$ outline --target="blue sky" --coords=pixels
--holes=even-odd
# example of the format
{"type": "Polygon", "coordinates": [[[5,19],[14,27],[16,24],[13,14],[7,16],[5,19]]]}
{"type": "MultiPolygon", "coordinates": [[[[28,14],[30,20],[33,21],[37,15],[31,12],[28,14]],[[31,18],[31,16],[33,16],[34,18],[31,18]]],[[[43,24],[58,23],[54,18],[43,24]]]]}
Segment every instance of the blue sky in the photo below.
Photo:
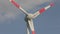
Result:
{"type": "MultiPolygon", "coordinates": [[[[0,34],[26,34],[26,22],[24,20],[25,15],[20,10],[10,3],[9,0],[7,0],[5,1],[5,0],[0,0],[0,34]]],[[[45,11],[47,11],[40,15],[34,20],[35,31],[36,31],[36,34],[60,34],[60,0],[57,0],[54,2],[55,3],[55,6],[45,11]]],[[[39,0],[36,2],[36,0],[34,2],[33,4],[30,4],[30,2],[28,1],[27,4],[24,4],[27,0],[25,2],[23,0],[16,0],[16,1],[18,4],[21,4],[21,6],[27,11],[31,13],[33,13],[40,9],[40,8],[47,6],[49,4],[49,2],[51,2],[50,0],[49,1],[48,0],[45,0],[46,1],[42,0],[43,2],[38,2],[39,0]],[[34,5],[33,5],[34,4],[34,5]]],[[[31,1],[33,2],[32,0],[31,1]]]]}

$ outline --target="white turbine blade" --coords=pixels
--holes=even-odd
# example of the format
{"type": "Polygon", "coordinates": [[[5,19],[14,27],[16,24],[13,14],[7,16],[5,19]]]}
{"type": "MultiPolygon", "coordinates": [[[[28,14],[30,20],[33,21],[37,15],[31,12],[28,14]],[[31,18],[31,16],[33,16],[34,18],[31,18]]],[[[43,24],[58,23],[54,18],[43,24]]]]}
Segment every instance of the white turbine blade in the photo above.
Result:
{"type": "Polygon", "coordinates": [[[35,34],[34,25],[33,24],[33,20],[31,19],[32,20],[28,20],[29,25],[32,32],[32,34],[35,34]]]}
{"type": "Polygon", "coordinates": [[[43,8],[45,8],[45,10],[46,10],[51,7],[54,6],[54,3],[50,3],[50,5],[49,5],[43,8]]]}
{"type": "Polygon", "coordinates": [[[10,0],[11,3],[15,5],[15,6],[21,10],[23,10],[21,11],[25,14],[28,14],[22,7],[13,0],[10,0]]]}
{"type": "Polygon", "coordinates": [[[55,5],[53,3],[49,3],[51,4],[45,7],[40,9],[40,10],[33,14],[33,18],[35,18],[40,14],[44,12],[49,8],[55,5]]]}
{"type": "Polygon", "coordinates": [[[35,18],[39,15],[40,15],[39,11],[37,11],[37,12],[33,14],[33,18],[35,18]]]}
{"type": "Polygon", "coordinates": [[[30,34],[29,29],[27,26],[27,34],[30,34]]]}
{"type": "Polygon", "coordinates": [[[21,7],[18,8],[21,9],[23,13],[26,13],[24,14],[28,15],[27,11],[26,11],[21,7]]]}

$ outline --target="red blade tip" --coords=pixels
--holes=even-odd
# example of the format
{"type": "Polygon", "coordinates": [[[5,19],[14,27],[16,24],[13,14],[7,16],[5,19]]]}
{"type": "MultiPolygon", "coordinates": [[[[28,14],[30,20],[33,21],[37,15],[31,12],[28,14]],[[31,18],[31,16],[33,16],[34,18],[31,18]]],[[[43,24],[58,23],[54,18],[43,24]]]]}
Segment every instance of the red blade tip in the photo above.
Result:
{"type": "Polygon", "coordinates": [[[54,6],[54,3],[50,3],[50,6],[54,6]]]}

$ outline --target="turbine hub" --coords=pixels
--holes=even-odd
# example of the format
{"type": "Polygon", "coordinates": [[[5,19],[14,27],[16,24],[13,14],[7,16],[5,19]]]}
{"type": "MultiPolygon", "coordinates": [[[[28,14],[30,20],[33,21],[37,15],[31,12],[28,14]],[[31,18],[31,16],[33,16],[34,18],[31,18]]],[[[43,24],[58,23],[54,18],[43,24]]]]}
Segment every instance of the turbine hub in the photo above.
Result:
{"type": "Polygon", "coordinates": [[[30,19],[32,19],[33,18],[33,14],[28,14],[27,18],[30,19]]]}

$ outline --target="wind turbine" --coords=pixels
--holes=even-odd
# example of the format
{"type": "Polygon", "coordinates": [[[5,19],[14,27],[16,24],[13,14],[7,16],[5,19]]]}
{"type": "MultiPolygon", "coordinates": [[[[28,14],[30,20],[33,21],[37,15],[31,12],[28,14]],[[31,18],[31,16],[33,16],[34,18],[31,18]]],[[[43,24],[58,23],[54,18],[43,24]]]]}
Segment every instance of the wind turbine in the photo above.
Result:
{"type": "Polygon", "coordinates": [[[18,4],[13,0],[10,0],[11,3],[15,5],[15,6],[21,10],[22,10],[22,12],[26,15],[25,20],[27,24],[27,34],[30,34],[29,30],[30,31],[31,29],[32,33],[32,34],[36,34],[35,31],[33,23],[33,19],[37,17],[38,15],[43,13],[44,12],[49,8],[55,5],[52,3],[51,3],[47,6],[43,8],[42,8],[35,13],[33,14],[27,12],[18,4]]]}

